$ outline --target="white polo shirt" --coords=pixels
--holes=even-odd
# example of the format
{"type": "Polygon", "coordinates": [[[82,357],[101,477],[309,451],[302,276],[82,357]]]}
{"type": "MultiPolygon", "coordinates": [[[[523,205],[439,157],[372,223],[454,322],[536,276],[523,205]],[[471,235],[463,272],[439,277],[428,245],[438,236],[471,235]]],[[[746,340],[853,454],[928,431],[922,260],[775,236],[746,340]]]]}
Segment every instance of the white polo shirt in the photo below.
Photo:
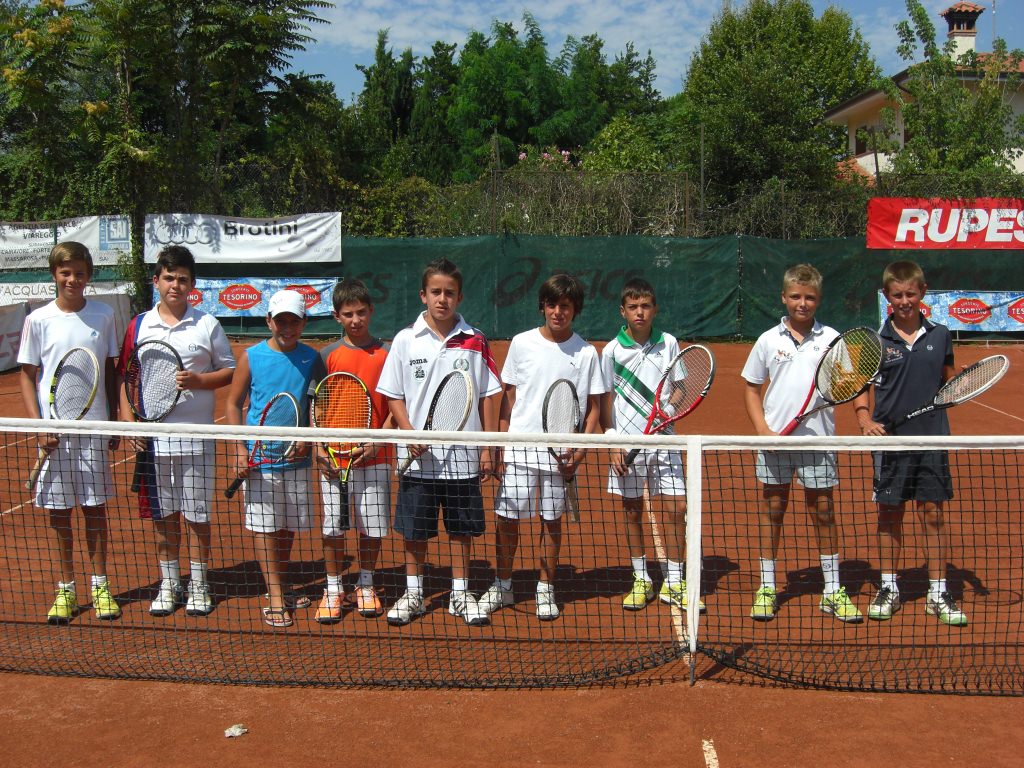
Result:
{"type": "MultiPolygon", "coordinates": [[[[830,343],[839,335],[837,331],[816,321],[811,331],[799,346],[782,319],[778,325],[762,334],[755,343],[740,374],[747,382],[758,385],[769,381],[763,400],[766,423],[775,433],[784,428],[800,411],[809,390],[813,386],[818,363],[830,343]]],[[[834,410],[830,407],[804,420],[792,434],[798,436],[827,436],[835,434],[834,410]]],[[[808,411],[824,402],[815,390],[808,406],[808,411]]]]}
{"type": "MultiPolygon", "coordinates": [[[[582,413],[585,417],[589,395],[602,395],[606,390],[596,349],[574,332],[566,342],[557,343],[544,338],[538,327],[515,336],[511,342],[501,375],[503,383],[516,387],[516,399],[510,415],[509,433],[543,433],[543,405],[549,386],[561,379],[567,379],[575,385],[582,413]]],[[[506,463],[535,466],[551,471],[557,471],[557,464],[546,449],[514,448],[506,453],[506,463]]]]}
{"type": "MultiPolygon", "coordinates": [[[[235,369],[236,365],[226,334],[216,318],[189,305],[182,319],[174,325],[167,324],[160,315],[157,306],[141,316],[137,343],[158,340],[169,344],[180,354],[185,369],[197,373],[207,373],[227,368],[235,369]]],[[[185,390],[163,423],[200,424],[213,424],[215,414],[215,390],[185,390]]],[[[154,438],[154,449],[157,454],[168,455],[203,452],[206,440],[185,440],[174,437],[154,438]]]]}
{"type": "MultiPolygon", "coordinates": [[[[650,414],[656,389],[666,369],[679,352],[678,340],[670,334],[654,330],[646,344],[639,344],[629,336],[624,325],[617,336],[604,347],[601,358],[602,373],[610,391],[614,392],[612,413],[614,429],[621,434],[643,434],[650,414]]],[[[674,434],[670,426],[663,434],[674,434]]]]}
{"type": "MultiPolygon", "coordinates": [[[[427,324],[424,311],[411,326],[396,334],[375,390],[391,399],[404,400],[410,421],[415,428],[422,428],[425,423],[431,400],[439,384],[447,374],[457,369],[465,370],[472,382],[477,401],[501,391],[497,368],[486,339],[482,333],[468,324],[458,314],[456,325],[444,339],[439,339],[427,324]]],[[[479,474],[479,452],[476,447],[433,445],[412,463],[408,474],[435,479],[469,478],[479,474]]],[[[479,431],[482,427],[478,407],[474,404],[464,430],[479,431]]],[[[399,464],[404,461],[407,451],[404,446],[399,446],[398,455],[399,464]]]]}
{"type": "Polygon", "coordinates": [[[109,416],[105,376],[107,360],[118,355],[118,342],[113,309],[98,301],[87,300],[85,306],[77,312],[65,312],[59,309],[54,301],[39,308],[28,315],[24,323],[17,363],[37,366],[39,370],[37,392],[41,417],[49,419],[49,392],[54,371],[63,355],[73,347],[83,347],[93,351],[99,364],[99,382],[95,397],[90,408],[83,418],[87,420],[107,420],[109,416]]]}

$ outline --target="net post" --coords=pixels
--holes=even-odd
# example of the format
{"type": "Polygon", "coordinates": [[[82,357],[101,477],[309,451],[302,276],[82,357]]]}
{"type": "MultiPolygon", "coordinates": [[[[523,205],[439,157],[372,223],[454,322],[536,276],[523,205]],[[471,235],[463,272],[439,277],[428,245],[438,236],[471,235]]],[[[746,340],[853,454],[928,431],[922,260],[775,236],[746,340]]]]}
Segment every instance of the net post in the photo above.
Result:
{"type": "Polygon", "coordinates": [[[702,509],[702,441],[700,435],[689,435],[687,439],[686,452],[686,480],[687,502],[686,531],[686,559],[687,597],[689,609],[686,613],[690,668],[690,685],[695,685],[696,655],[700,611],[695,608],[700,604],[702,569],[701,527],[702,509]]]}

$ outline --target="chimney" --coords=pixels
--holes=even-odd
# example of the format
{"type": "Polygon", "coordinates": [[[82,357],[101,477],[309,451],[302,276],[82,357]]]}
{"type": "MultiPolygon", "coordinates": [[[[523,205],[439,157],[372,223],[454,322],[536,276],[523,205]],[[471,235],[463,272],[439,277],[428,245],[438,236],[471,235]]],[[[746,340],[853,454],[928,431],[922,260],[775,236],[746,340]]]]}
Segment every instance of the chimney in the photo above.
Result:
{"type": "Polygon", "coordinates": [[[962,1],[954,4],[940,14],[948,23],[948,38],[954,42],[953,58],[957,59],[964,54],[976,50],[975,46],[977,33],[976,24],[978,17],[985,11],[984,7],[971,2],[962,1]]]}

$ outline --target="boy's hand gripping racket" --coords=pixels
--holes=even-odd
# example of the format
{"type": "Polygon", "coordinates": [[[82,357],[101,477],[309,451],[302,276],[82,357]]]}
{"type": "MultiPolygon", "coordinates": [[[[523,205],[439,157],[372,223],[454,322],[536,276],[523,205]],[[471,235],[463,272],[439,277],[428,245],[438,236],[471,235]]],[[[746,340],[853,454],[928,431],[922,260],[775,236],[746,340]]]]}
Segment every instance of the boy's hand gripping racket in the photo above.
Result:
{"type": "MultiPolygon", "coordinates": [[[[651,412],[644,430],[645,435],[661,433],[696,409],[706,396],[713,382],[715,373],[715,360],[710,350],[701,345],[691,345],[679,352],[666,369],[656,388],[651,412]]],[[[635,447],[626,456],[625,463],[627,467],[632,465],[641,449],[635,447]]]]}
{"type": "MultiPolygon", "coordinates": [[[[474,386],[467,372],[457,369],[446,375],[437,388],[431,402],[423,429],[429,431],[461,431],[468,421],[475,399],[474,386]]],[[[398,468],[398,474],[404,474],[415,459],[410,453],[398,468]]]]}
{"type": "Polygon", "coordinates": [[[965,369],[947,381],[938,391],[930,403],[886,425],[886,431],[891,433],[893,429],[916,417],[938,410],[943,410],[975,398],[987,390],[1000,380],[1009,369],[1009,361],[1005,355],[995,355],[984,358],[965,369]]]}
{"type": "MultiPolygon", "coordinates": [[[[183,393],[177,382],[177,374],[185,369],[179,353],[168,343],[156,339],[138,344],[133,350],[124,373],[124,384],[127,400],[136,419],[143,422],[160,422],[173,410],[183,393]]],[[[149,450],[143,449],[136,452],[131,490],[138,493],[145,465],[149,458],[149,450]]]]}
{"type": "MultiPolygon", "coordinates": [[[[580,430],[582,418],[581,408],[577,391],[572,382],[567,379],[559,379],[550,386],[545,396],[542,413],[542,428],[545,433],[575,433],[580,430]]],[[[580,515],[576,479],[575,476],[564,479],[566,506],[573,521],[580,521],[580,515]]],[[[548,451],[561,467],[564,467],[563,457],[554,447],[548,447],[548,451]]]]}
{"type": "MultiPolygon", "coordinates": [[[[299,404],[292,394],[285,392],[276,395],[267,403],[261,414],[258,426],[277,427],[297,427],[299,423],[299,404]]],[[[273,439],[255,440],[248,458],[249,471],[260,466],[279,463],[287,461],[295,454],[296,440],[273,439]]],[[[232,499],[245,478],[237,476],[224,492],[225,498],[232,499]]]]}
{"type": "MultiPolygon", "coordinates": [[[[372,402],[364,382],[356,376],[346,372],[335,372],[321,380],[314,393],[311,414],[312,427],[335,429],[369,429],[372,422],[372,402]]],[[[351,466],[351,453],[358,445],[354,443],[322,442],[322,446],[333,469],[340,470],[339,476],[342,492],[346,490],[351,466]]]]}
{"type": "Polygon", "coordinates": [[[780,437],[789,435],[808,417],[818,412],[852,400],[862,393],[875,378],[881,362],[882,344],[877,331],[864,327],[855,327],[845,332],[832,341],[819,361],[814,379],[799,413],[779,433],[780,437]],[[811,410],[807,411],[816,391],[825,402],[811,410]]]}
{"type": "MultiPolygon", "coordinates": [[[[49,418],[53,419],[68,420],[79,420],[87,413],[95,398],[99,384],[100,372],[98,360],[91,350],[81,347],[74,347],[65,353],[56,366],[50,385],[48,401],[49,418]]],[[[30,491],[34,489],[40,473],[50,451],[45,448],[40,448],[36,461],[25,484],[25,489],[30,491]]]]}

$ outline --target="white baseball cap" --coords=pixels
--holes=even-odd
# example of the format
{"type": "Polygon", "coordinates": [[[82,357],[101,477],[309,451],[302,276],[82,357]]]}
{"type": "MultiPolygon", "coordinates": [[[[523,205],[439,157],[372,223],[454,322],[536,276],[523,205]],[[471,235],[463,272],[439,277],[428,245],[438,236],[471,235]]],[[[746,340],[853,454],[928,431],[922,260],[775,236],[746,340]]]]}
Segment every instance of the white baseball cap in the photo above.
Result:
{"type": "Polygon", "coordinates": [[[285,289],[280,291],[273,295],[269,302],[268,309],[268,316],[273,317],[283,313],[291,313],[301,318],[305,317],[305,299],[299,292],[285,289]]]}

